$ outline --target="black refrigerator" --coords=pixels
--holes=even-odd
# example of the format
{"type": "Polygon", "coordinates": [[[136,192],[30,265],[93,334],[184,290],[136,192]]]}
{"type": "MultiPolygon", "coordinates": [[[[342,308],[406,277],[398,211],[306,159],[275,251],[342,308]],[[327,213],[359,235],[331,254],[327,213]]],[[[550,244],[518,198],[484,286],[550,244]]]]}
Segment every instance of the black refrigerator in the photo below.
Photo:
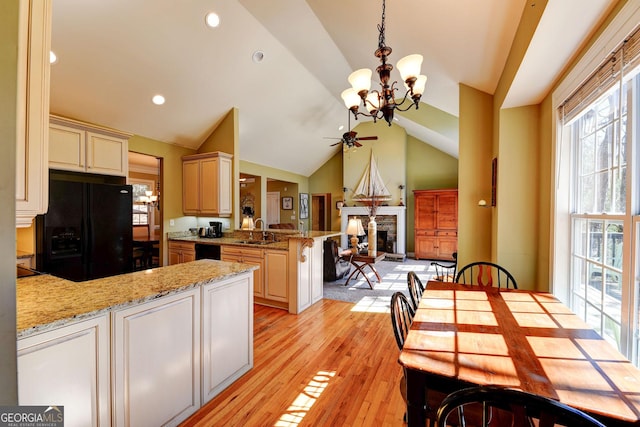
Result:
{"type": "Polygon", "coordinates": [[[124,273],[132,271],[132,207],[133,201],[131,185],[124,185],[56,179],[52,175],[49,185],[49,207],[47,213],[38,217],[36,223],[36,261],[38,270],[73,281],[82,281],[124,273]]]}

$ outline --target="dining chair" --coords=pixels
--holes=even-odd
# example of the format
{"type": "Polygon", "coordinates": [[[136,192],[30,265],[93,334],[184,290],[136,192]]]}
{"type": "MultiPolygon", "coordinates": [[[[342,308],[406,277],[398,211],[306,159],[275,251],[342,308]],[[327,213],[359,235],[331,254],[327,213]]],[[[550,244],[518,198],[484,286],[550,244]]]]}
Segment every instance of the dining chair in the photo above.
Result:
{"type": "Polygon", "coordinates": [[[422,294],[425,288],[421,281],[417,275],[414,271],[410,271],[407,275],[407,281],[408,287],[412,308],[414,312],[417,310],[422,294]]]}
{"type": "Polygon", "coordinates": [[[490,425],[503,426],[530,426],[547,427],[556,426],[587,427],[604,427],[604,425],[586,413],[552,399],[514,389],[496,386],[481,386],[462,389],[449,394],[438,408],[436,417],[438,427],[471,425],[486,427],[490,425]]]}
{"type": "MultiPolygon", "coordinates": [[[[399,350],[403,349],[406,337],[410,329],[415,312],[411,303],[404,293],[398,291],[392,294],[390,308],[392,325],[395,337],[399,350]]],[[[429,426],[434,427],[436,418],[436,410],[445,395],[441,393],[433,391],[425,390],[427,397],[427,417],[430,421],[429,426]]],[[[406,373],[403,368],[403,376],[399,385],[401,394],[406,406],[407,398],[407,392],[406,373]]],[[[406,422],[406,412],[404,416],[406,422]]]]}
{"type": "Polygon", "coordinates": [[[499,288],[503,287],[517,289],[517,284],[515,279],[512,274],[503,267],[494,263],[481,261],[482,262],[474,262],[466,265],[459,270],[456,276],[455,282],[458,283],[485,286],[495,286],[499,288]]]}
{"type": "Polygon", "coordinates": [[[445,282],[452,282],[456,279],[457,263],[457,252],[455,252],[451,255],[455,262],[451,263],[443,264],[435,261],[430,264],[435,270],[435,275],[433,276],[433,280],[445,282]]]}

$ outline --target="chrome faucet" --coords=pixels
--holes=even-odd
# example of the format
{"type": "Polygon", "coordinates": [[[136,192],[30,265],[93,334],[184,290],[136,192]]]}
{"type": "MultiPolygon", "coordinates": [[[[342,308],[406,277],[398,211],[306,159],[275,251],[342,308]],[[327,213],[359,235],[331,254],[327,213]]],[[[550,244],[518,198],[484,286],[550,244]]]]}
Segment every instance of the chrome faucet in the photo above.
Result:
{"type": "Polygon", "coordinates": [[[265,223],[263,219],[262,218],[258,218],[254,221],[254,225],[257,227],[259,220],[262,224],[262,225],[260,229],[262,233],[262,239],[266,241],[267,233],[265,230],[265,223]]]}

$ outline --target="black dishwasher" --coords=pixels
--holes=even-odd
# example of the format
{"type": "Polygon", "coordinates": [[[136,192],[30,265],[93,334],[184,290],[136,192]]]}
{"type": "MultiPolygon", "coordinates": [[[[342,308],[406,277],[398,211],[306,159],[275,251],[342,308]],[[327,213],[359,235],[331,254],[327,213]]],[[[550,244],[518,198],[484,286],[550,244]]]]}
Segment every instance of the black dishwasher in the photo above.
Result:
{"type": "Polygon", "coordinates": [[[221,254],[220,245],[210,244],[201,244],[195,243],[195,250],[196,260],[202,259],[206,259],[221,260],[221,254]]]}

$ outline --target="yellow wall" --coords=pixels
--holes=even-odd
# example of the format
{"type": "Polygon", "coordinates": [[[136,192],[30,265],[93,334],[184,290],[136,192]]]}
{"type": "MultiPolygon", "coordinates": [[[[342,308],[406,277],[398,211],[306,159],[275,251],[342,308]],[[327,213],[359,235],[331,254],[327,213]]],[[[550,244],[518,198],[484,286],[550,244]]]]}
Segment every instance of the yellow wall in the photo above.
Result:
{"type": "Polygon", "coordinates": [[[311,194],[318,193],[331,193],[331,205],[330,209],[331,215],[331,231],[339,231],[341,226],[341,219],[338,211],[335,207],[336,202],[343,200],[344,194],[342,190],[343,186],[342,176],[343,170],[343,154],[342,150],[338,150],[335,155],[331,157],[328,161],[313,173],[309,178],[309,190],[311,194]]]}
{"type": "MultiPolygon", "coordinates": [[[[240,172],[260,177],[261,186],[260,197],[260,206],[267,206],[267,198],[266,194],[268,190],[268,180],[282,181],[286,183],[291,183],[297,186],[298,193],[309,193],[309,178],[301,175],[245,161],[239,161],[240,172]]],[[[303,222],[305,230],[308,230],[309,222],[309,218],[302,220],[299,219],[298,210],[299,198],[296,194],[293,201],[296,219],[291,221],[292,211],[281,211],[281,222],[294,222],[297,226],[300,220],[303,222]],[[286,212],[286,221],[283,212],[286,212]]]]}
{"type": "Polygon", "coordinates": [[[478,208],[478,200],[483,199],[489,203],[491,198],[491,175],[493,122],[492,108],[493,96],[464,85],[460,85],[460,128],[459,159],[459,193],[458,210],[459,214],[458,235],[458,264],[462,266],[475,261],[491,261],[492,227],[492,216],[493,208],[478,208]]]}
{"type": "Polygon", "coordinates": [[[2,281],[0,288],[0,369],[0,405],[14,405],[18,404],[17,383],[16,342],[15,338],[16,326],[16,316],[15,257],[16,253],[15,210],[16,167],[17,113],[18,73],[17,69],[18,35],[18,1],[1,1],[0,6],[0,176],[0,201],[0,242],[0,274],[2,281]]]}
{"type": "Polygon", "coordinates": [[[353,198],[353,193],[360,181],[370,160],[372,149],[378,166],[381,177],[392,197],[388,204],[393,205],[399,204],[402,193],[398,186],[406,184],[406,152],[407,138],[406,131],[397,125],[388,126],[383,123],[364,122],[354,128],[359,137],[372,136],[378,136],[377,140],[360,141],[363,146],[344,154],[343,183],[349,189],[346,193],[346,201],[350,206],[354,205],[353,198]]]}
{"type": "Polygon", "coordinates": [[[532,106],[500,110],[500,142],[498,160],[497,205],[494,211],[497,227],[494,231],[495,245],[495,261],[509,270],[516,279],[520,289],[535,289],[537,284],[539,222],[538,199],[539,175],[539,106],[532,106]]]}
{"type": "Polygon", "coordinates": [[[211,133],[200,146],[196,152],[201,153],[221,151],[233,155],[232,164],[232,201],[233,211],[230,221],[231,227],[235,229],[234,224],[239,224],[241,220],[241,212],[239,208],[240,200],[239,173],[240,169],[239,150],[239,112],[237,108],[232,108],[222,120],[215,127],[211,133]]]}
{"type": "Polygon", "coordinates": [[[407,136],[407,150],[406,154],[407,174],[404,203],[407,207],[406,216],[407,231],[406,242],[407,252],[413,252],[415,248],[414,235],[414,211],[415,203],[413,195],[413,190],[458,188],[458,159],[440,151],[429,145],[413,137],[407,136]]]}

